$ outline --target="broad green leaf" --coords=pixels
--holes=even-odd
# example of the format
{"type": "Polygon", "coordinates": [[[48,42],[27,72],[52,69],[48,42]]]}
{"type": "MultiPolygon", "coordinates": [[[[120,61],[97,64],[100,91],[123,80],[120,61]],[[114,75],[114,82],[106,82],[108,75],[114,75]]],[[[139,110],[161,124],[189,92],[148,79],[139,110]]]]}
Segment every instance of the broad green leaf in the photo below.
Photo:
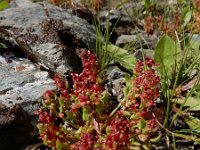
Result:
{"type": "Polygon", "coordinates": [[[200,120],[199,119],[194,117],[190,115],[185,115],[184,118],[185,123],[189,126],[190,129],[194,130],[199,133],[200,133],[200,120]]]}
{"type": "Polygon", "coordinates": [[[156,62],[160,64],[159,68],[162,75],[165,75],[169,77],[170,78],[175,67],[181,58],[180,52],[182,51],[180,49],[176,42],[167,35],[164,35],[159,41],[155,49],[155,53],[154,58],[156,62]]]}
{"type": "Polygon", "coordinates": [[[191,51],[192,55],[192,56],[197,57],[199,57],[200,55],[200,42],[196,40],[194,39],[196,38],[190,40],[190,45],[193,50],[191,51]]]}
{"type": "MultiPolygon", "coordinates": [[[[192,111],[200,111],[200,98],[193,97],[189,97],[186,102],[184,106],[189,107],[189,110],[192,111]]],[[[182,99],[178,99],[174,100],[173,101],[179,104],[182,104],[184,101],[183,97],[182,99]]]]}
{"type": "Polygon", "coordinates": [[[8,2],[4,1],[1,1],[0,4],[0,11],[8,7],[8,2]]]}
{"type": "Polygon", "coordinates": [[[197,50],[195,51],[199,51],[200,45],[200,43],[198,41],[191,39],[190,44],[192,49],[197,50]]]}
{"type": "Polygon", "coordinates": [[[128,70],[132,72],[135,64],[136,62],[136,58],[135,58],[128,53],[128,51],[117,46],[113,45],[108,45],[107,47],[107,51],[108,53],[114,60],[115,61],[119,63],[121,64],[119,65],[121,65],[128,70]]]}

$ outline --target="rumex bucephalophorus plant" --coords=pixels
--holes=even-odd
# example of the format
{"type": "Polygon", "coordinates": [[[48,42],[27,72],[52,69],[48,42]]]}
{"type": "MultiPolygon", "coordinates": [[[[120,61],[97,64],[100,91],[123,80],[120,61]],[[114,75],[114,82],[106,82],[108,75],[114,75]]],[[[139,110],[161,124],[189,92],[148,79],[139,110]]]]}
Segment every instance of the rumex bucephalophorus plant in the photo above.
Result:
{"type": "Polygon", "coordinates": [[[138,61],[134,69],[133,68],[134,74],[132,77],[127,77],[126,84],[124,88],[124,98],[121,100],[114,100],[109,98],[109,94],[104,87],[103,82],[99,75],[100,70],[96,56],[89,51],[84,51],[81,55],[83,70],[81,74],[71,73],[73,84],[70,89],[68,81],[63,81],[57,74],[55,77],[55,85],[57,86],[57,90],[51,91],[47,90],[42,101],[43,107],[35,112],[39,117],[37,126],[39,130],[40,137],[43,141],[43,143],[53,149],[62,150],[117,150],[126,149],[149,148],[152,146],[150,140],[155,134],[159,128],[155,118],[153,116],[151,111],[155,105],[155,101],[159,96],[159,92],[158,85],[160,80],[154,69],[157,65],[152,58],[146,58],[145,61],[138,61]]]}

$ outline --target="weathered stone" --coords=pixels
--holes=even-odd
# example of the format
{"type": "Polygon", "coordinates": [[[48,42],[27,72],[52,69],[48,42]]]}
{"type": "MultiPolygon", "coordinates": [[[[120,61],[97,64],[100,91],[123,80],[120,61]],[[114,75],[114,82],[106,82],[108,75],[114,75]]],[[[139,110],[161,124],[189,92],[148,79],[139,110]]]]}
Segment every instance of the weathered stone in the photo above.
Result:
{"type": "Polygon", "coordinates": [[[108,70],[108,77],[107,78],[109,82],[110,80],[110,82],[117,79],[124,77],[126,73],[121,71],[119,68],[115,67],[109,67],[108,70]]]}
{"type": "Polygon", "coordinates": [[[76,48],[87,48],[93,50],[95,47],[95,33],[93,27],[87,23],[87,21],[77,17],[68,11],[50,4],[46,3],[33,3],[28,0],[16,0],[9,8],[5,10],[0,12],[0,33],[7,36],[12,37],[21,49],[26,55],[30,59],[34,62],[39,62],[44,65],[48,69],[63,74],[68,71],[72,71],[81,72],[81,62],[75,51],[76,48]]]}
{"type": "Polygon", "coordinates": [[[148,48],[148,49],[153,48],[155,48],[157,41],[157,36],[155,35],[149,36],[145,34],[141,33],[141,34],[126,35],[122,35],[117,38],[119,39],[117,39],[115,44],[119,46],[125,46],[127,44],[135,44],[135,47],[148,48]]]}
{"type": "Polygon", "coordinates": [[[27,58],[21,57],[17,54],[16,55],[17,50],[11,47],[5,49],[0,49],[1,53],[0,54],[0,80],[1,78],[0,85],[0,149],[4,150],[21,149],[27,145],[33,142],[33,140],[36,136],[38,132],[35,127],[36,125],[36,117],[34,114],[35,110],[41,107],[41,101],[43,93],[48,89],[52,90],[56,88],[54,85],[53,80],[49,78],[48,73],[44,71],[40,71],[36,65],[30,62],[27,58]]]}
{"type": "Polygon", "coordinates": [[[119,36],[116,42],[116,45],[120,46],[124,46],[126,44],[130,44],[134,42],[135,43],[137,39],[137,35],[123,35],[119,36]]]}
{"type": "Polygon", "coordinates": [[[119,100],[121,100],[123,97],[124,96],[123,91],[124,86],[125,82],[124,78],[126,74],[125,72],[121,71],[118,67],[114,66],[108,68],[108,72],[107,73],[108,75],[107,80],[108,78],[108,83],[106,85],[108,92],[109,90],[110,95],[114,97],[119,100]]]}
{"type": "Polygon", "coordinates": [[[122,25],[126,26],[128,25],[132,25],[132,21],[130,17],[121,13],[121,11],[115,10],[110,10],[108,13],[108,10],[105,10],[100,12],[101,25],[105,28],[107,27],[107,23],[108,21],[110,22],[110,26],[113,27],[116,25],[117,22],[117,26],[122,25]]]}

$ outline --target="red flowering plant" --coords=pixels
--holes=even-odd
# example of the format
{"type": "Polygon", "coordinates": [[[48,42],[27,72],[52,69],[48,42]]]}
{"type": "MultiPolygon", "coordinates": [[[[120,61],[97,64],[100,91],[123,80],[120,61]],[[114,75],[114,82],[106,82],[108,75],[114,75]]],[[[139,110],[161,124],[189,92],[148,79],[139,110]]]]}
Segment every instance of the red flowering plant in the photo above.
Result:
{"type": "Polygon", "coordinates": [[[153,34],[154,32],[155,31],[164,32],[162,33],[167,34],[174,38],[177,36],[175,34],[176,32],[180,34],[182,32],[181,23],[182,21],[181,14],[180,10],[178,10],[172,14],[171,17],[172,18],[169,18],[163,15],[151,16],[152,15],[147,16],[144,20],[144,28],[146,33],[149,34],[153,34]]]}
{"type": "Polygon", "coordinates": [[[128,80],[124,89],[124,99],[113,101],[113,99],[109,98],[109,94],[105,89],[102,81],[99,75],[100,72],[96,56],[89,51],[84,51],[81,55],[83,70],[81,74],[71,73],[73,86],[69,86],[69,82],[62,80],[57,74],[55,77],[55,84],[57,87],[57,91],[48,91],[44,94],[44,98],[42,102],[43,108],[36,111],[36,113],[39,117],[38,126],[40,137],[43,140],[44,144],[56,150],[117,150],[150,147],[151,143],[150,140],[158,130],[158,125],[151,112],[154,106],[154,101],[158,98],[159,94],[158,86],[159,78],[156,74],[154,68],[156,65],[152,59],[148,58],[143,62],[142,61],[138,61],[134,70],[135,75],[128,80]]]}

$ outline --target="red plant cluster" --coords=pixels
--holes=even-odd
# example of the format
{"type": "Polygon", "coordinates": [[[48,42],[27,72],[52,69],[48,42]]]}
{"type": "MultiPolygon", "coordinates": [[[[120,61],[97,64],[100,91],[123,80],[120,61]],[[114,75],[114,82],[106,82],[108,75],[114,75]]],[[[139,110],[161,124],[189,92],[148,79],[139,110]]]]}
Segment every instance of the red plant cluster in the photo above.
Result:
{"type": "Polygon", "coordinates": [[[200,8],[200,0],[195,0],[194,5],[197,10],[199,10],[200,8]]]}
{"type": "Polygon", "coordinates": [[[154,21],[152,17],[147,17],[147,19],[146,17],[144,21],[145,23],[145,27],[144,25],[146,33],[149,34],[153,34],[154,30],[154,21]]]}
{"type": "MultiPolygon", "coordinates": [[[[71,145],[70,148],[72,150],[94,150],[94,145],[96,141],[97,140],[93,134],[89,133],[84,133],[81,137],[80,139],[81,140],[76,143],[71,145]]],[[[96,148],[95,150],[97,150],[96,148]]]]}
{"type": "Polygon", "coordinates": [[[159,31],[161,31],[172,36],[176,35],[175,34],[175,31],[178,32],[180,31],[181,21],[181,15],[179,11],[177,10],[173,15],[171,20],[170,21],[164,18],[164,16],[162,15],[157,16],[153,17],[149,16],[144,19],[144,24],[145,30],[147,34],[153,34],[156,29],[159,31]]]}
{"type": "Polygon", "coordinates": [[[58,119],[53,115],[51,114],[47,111],[40,109],[35,112],[36,115],[39,115],[39,124],[37,126],[39,130],[40,134],[40,136],[39,138],[43,140],[45,144],[50,146],[53,150],[55,150],[58,148],[55,146],[59,144],[57,143],[63,143],[63,145],[69,140],[68,136],[62,129],[62,127],[57,126],[55,123],[55,121],[58,119]]]}
{"type": "Polygon", "coordinates": [[[158,87],[159,79],[154,69],[157,65],[152,59],[146,58],[144,62],[138,61],[134,70],[134,76],[130,79],[130,83],[127,85],[129,90],[123,101],[125,102],[117,110],[105,111],[105,108],[111,108],[117,104],[113,105],[113,101],[108,98],[105,100],[101,99],[103,89],[102,82],[98,76],[99,70],[96,56],[89,51],[84,51],[81,55],[83,70],[81,74],[72,73],[73,88],[69,89],[68,82],[64,81],[57,75],[55,75],[54,82],[57,87],[57,91],[51,91],[49,90],[44,93],[43,108],[36,111],[36,113],[39,117],[39,122],[37,126],[39,130],[40,136],[44,143],[44,144],[49,146],[53,149],[74,150],[115,150],[126,149],[131,147],[135,147],[134,143],[138,142],[143,144],[148,143],[153,133],[157,131],[158,125],[150,110],[153,109],[155,100],[159,97],[159,92],[158,87]],[[109,114],[113,112],[113,116],[109,114]]]}
{"type": "Polygon", "coordinates": [[[130,81],[129,93],[128,94],[126,104],[124,104],[124,109],[117,111],[117,118],[113,119],[109,125],[110,129],[110,133],[106,136],[105,143],[107,149],[116,150],[131,146],[136,147],[132,142],[137,142],[148,143],[151,137],[158,129],[158,125],[155,119],[152,114],[151,110],[155,106],[155,101],[159,96],[159,87],[158,87],[160,79],[156,74],[154,67],[157,67],[157,65],[152,58],[146,58],[144,62],[138,61],[134,70],[135,75],[130,81]]]}
{"type": "Polygon", "coordinates": [[[155,119],[152,115],[151,110],[154,106],[155,105],[155,101],[159,96],[159,80],[160,82],[159,76],[157,76],[154,69],[157,65],[154,61],[154,60],[150,58],[146,58],[144,62],[138,61],[135,68],[135,77],[130,81],[133,86],[132,87],[129,92],[128,96],[128,100],[131,101],[131,105],[130,105],[132,112],[133,110],[134,118],[132,119],[130,124],[133,126],[137,125],[136,126],[140,123],[144,123],[143,124],[143,129],[141,129],[140,130],[138,126],[133,132],[138,135],[140,141],[147,141],[150,137],[154,130],[158,129],[158,125],[155,119]],[[146,130],[144,133],[144,129],[146,130]]]}
{"type": "Polygon", "coordinates": [[[114,150],[118,150],[125,146],[128,142],[129,140],[129,136],[130,132],[129,134],[130,127],[129,120],[127,119],[120,118],[112,120],[110,125],[111,131],[110,131],[111,133],[107,135],[105,142],[106,147],[108,147],[110,149],[114,150]]]}
{"type": "Polygon", "coordinates": [[[86,105],[90,105],[90,104],[94,105],[98,104],[98,103],[100,99],[99,95],[103,90],[101,83],[98,76],[99,69],[97,59],[95,55],[93,55],[90,51],[86,51],[81,54],[81,57],[83,66],[83,70],[81,74],[72,73],[72,78],[74,83],[73,88],[73,92],[76,96],[79,101],[77,105],[73,105],[73,109],[75,110],[75,109],[86,105]]]}
{"type": "Polygon", "coordinates": [[[144,109],[150,108],[150,107],[154,106],[154,101],[158,98],[159,94],[159,91],[158,84],[160,80],[158,76],[156,74],[155,76],[155,71],[152,67],[156,64],[155,63],[152,59],[148,58],[146,58],[145,62],[145,66],[143,62],[139,61],[136,66],[135,70],[136,78],[130,82],[133,82],[134,86],[134,88],[132,88],[128,98],[132,101],[132,108],[134,109],[139,107],[137,106],[139,106],[144,109]],[[146,71],[145,69],[146,67],[146,71]]]}
{"type": "Polygon", "coordinates": [[[50,112],[45,111],[41,109],[37,110],[35,112],[36,115],[39,115],[39,120],[40,122],[45,124],[49,124],[55,121],[57,119],[48,113],[50,112]]]}
{"type": "Polygon", "coordinates": [[[61,0],[50,0],[51,3],[55,5],[59,5],[61,2],[61,0]]]}
{"type": "MultiPolygon", "coordinates": [[[[63,149],[67,149],[64,147],[68,147],[69,143],[65,145],[65,143],[69,142],[69,136],[66,131],[61,124],[65,123],[63,119],[67,117],[67,114],[72,113],[76,110],[86,105],[95,105],[99,103],[100,95],[103,90],[98,75],[99,70],[97,61],[96,56],[89,51],[84,51],[81,55],[82,62],[83,66],[83,70],[81,74],[72,73],[73,84],[73,88],[69,89],[68,82],[61,79],[59,75],[55,75],[54,79],[54,83],[57,87],[57,91],[48,90],[44,93],[43,98],[43,104],[44,108],[37,110],[35,114],[39,116],[39,122],[37,126],[39,129],[40,134],[40,138],[44,141],[44,143],[54,149],[58,149],[57,148],[60,142],[63,149]],[[63,121],[58,121],[61,119],[63,121]]],[[[82,147],[86,147],[87,143],[91,139],[88,132],[88,134],[84,134],[82,138],[79,142],[81,143],[82,147]]],[[[78,125],[82,124],[82,120],[78,118],[72,121],[74,123],[78,125]]],[[[70,137],[70,141],[73,141],[75,137],[70,137]]],[[[72,126],[76,128],[76,125],[72,126]]],[[[73,114],[76,116],[76,113],[73,114]]],[[[80,148],[78,149],[85,150],[80,148]]],[[[90,144],[87,146],[91,146],[90,144]]]]}

